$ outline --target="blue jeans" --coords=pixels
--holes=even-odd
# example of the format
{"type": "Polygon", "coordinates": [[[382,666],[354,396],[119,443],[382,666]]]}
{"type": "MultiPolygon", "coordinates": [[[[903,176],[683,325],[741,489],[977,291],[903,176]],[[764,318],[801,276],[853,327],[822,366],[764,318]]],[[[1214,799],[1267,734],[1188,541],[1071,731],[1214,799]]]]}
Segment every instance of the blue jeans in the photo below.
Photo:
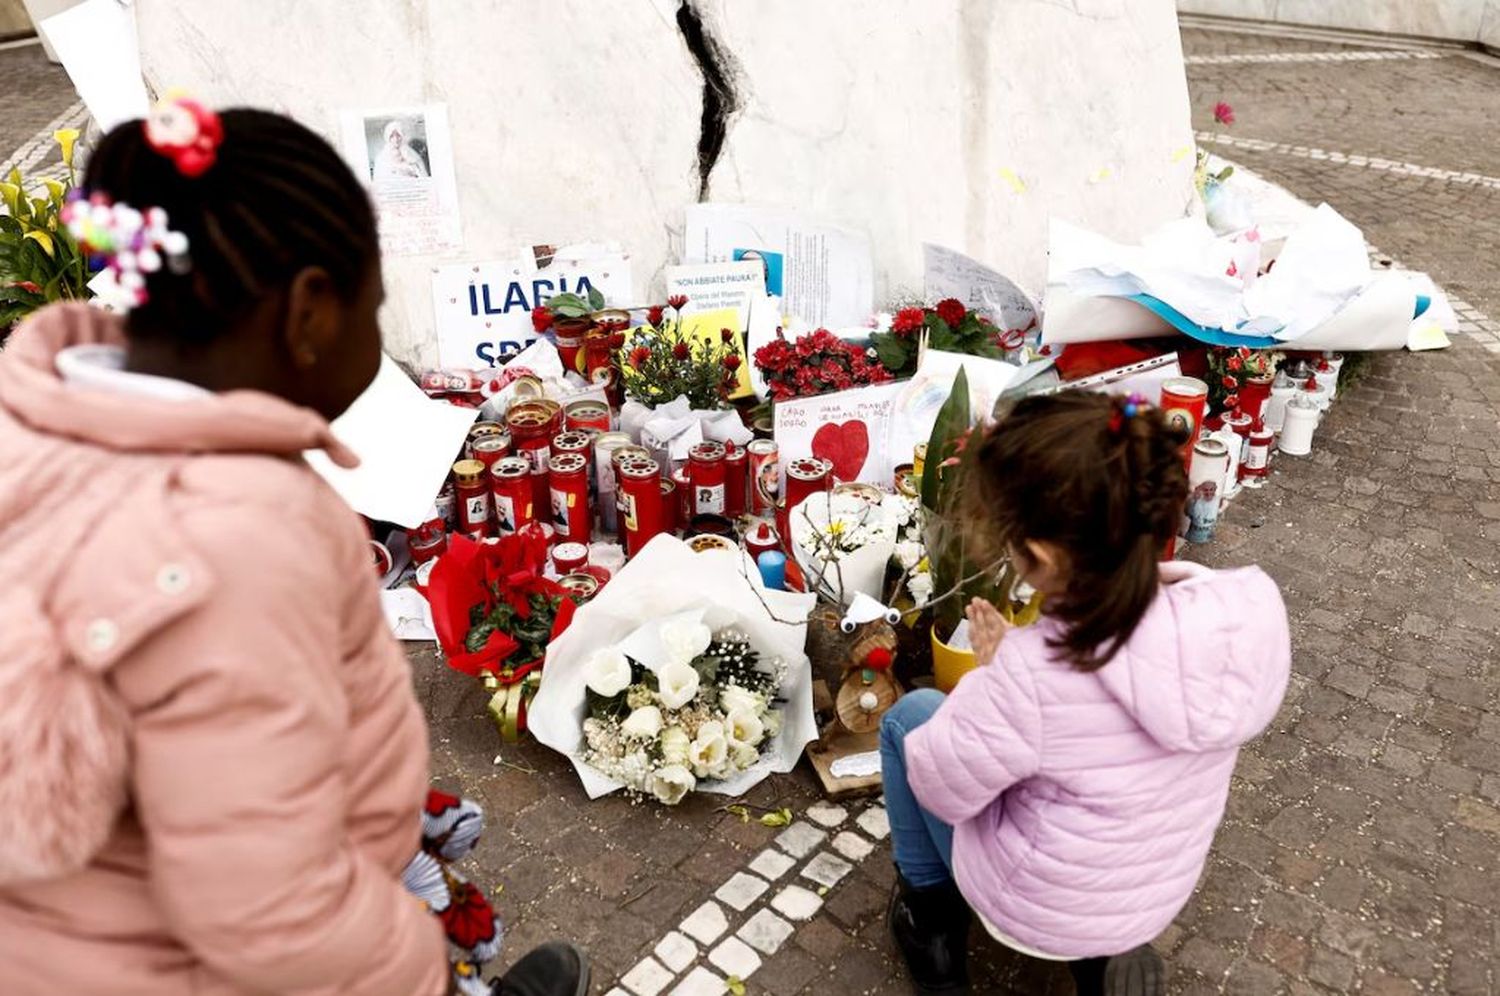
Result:
{"type": "Polygon", "coordinates": [[[880,732],[880,746],[886,809],[890,825],[893,858],[903,877],[913,886],[920,889],[943,885],[951,881],[953,828],[922,808],[917,801],[908,781],[904,752],[904,740],[909,733],[930,719],[945,700],[943,693],[930,689],[919,689],[906,694],[883,717],[880,732]]]}

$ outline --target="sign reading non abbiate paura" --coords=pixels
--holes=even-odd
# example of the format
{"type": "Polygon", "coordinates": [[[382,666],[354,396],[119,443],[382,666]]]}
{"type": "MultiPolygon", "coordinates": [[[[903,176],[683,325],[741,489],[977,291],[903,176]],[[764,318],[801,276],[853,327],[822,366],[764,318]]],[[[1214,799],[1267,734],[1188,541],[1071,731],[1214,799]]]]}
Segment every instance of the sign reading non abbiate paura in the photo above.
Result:
{"type": "Polygon", "coordinates": [[[435,267],[432,278],[435,326],[439,366],[448,369],[481,369],[500,366],[536,339],[532,313],[556,294],[573,293],[587,298],[591,289],[599,290],[610,305],[629,305],[632,285],[628,255],[613,249],[582,247],[575,253],[563,249],[539,266],[536,254],[528,249],[512,258],[435,267]]]}

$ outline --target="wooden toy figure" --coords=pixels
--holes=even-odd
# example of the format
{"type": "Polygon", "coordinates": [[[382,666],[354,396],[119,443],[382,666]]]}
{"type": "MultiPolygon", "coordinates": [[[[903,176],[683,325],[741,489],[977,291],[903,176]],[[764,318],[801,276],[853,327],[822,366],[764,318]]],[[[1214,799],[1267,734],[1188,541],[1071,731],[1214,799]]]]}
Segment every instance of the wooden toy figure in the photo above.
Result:
{"type": "Polygon", "coordinates": [[[826,791],[832,798],[878,790],[880,783],[878,756],[880,722],[884,714],[904,693],[892,670],[897,644],[895,626],[901,614],[860,593],[841,617],[829,607],[815,610],[809,634],[820,630],[814,659],[826,668],[831,664],[838,667],[837,692],[833,694],[832,719],[824,726],[820,740],[808,748],[809,757],[826,791]]]}

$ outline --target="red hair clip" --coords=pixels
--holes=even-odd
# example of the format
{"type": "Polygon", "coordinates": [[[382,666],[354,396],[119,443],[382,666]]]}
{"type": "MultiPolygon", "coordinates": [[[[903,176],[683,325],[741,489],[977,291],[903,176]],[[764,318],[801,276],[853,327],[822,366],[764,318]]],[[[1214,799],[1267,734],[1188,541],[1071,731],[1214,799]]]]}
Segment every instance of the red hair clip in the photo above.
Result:
{"type": "Polygon", "coordinates": [[[214,165],[223,136],[222,124],[218,115],[196,100],[183,96],[169,96],[157,103],[143,124],[147,142],[153,150],[171,160],[182,175],[189,178],[199,177],[214,165]]]}

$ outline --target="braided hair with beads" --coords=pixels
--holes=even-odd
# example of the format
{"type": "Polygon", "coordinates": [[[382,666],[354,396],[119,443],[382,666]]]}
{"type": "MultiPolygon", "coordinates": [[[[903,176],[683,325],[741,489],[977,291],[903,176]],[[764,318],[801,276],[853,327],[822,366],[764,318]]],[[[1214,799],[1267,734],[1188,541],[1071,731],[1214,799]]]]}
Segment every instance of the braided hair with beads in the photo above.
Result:
{"type": "Polygon", "coordinates": [[[129,313],[127,329],[131,339],[209,340],[229,329],[288,284],[306,266],[322,267],[340,293],[352,300],[380,254],[375,219],[369,197],[349,167],[323,138],[290,118],[256,109],[229,109],[216,116],[222,132],[210,162],[192,169],[152,144],[144,127],[123,125],[105,136],[89,158],[84,184],[88,191],[118,202],[164,209],[173,229],[186,236],[192,263],[186,272],[159,271],[147,275],[144,302],[129,313]]]}
{"type": "Polygon", "coordinates": [[[1062,556],[1066,590],[1048,599],[1046,612],[1063,623],[1063,633],[1052,642],[1077,669],[1094,670],[1104,665],[1130,637],[1158,592],[1158,561],[1177,530],[1189,488],[1181,451],[1188,438],[1142,399],[1079,391],[1023,398],[985,435],[975,461],[973,486],[966,489],[970,530],[976,545],[992,553],[1024,558],[1027,541],[1051,544],[1062,556]]]}

